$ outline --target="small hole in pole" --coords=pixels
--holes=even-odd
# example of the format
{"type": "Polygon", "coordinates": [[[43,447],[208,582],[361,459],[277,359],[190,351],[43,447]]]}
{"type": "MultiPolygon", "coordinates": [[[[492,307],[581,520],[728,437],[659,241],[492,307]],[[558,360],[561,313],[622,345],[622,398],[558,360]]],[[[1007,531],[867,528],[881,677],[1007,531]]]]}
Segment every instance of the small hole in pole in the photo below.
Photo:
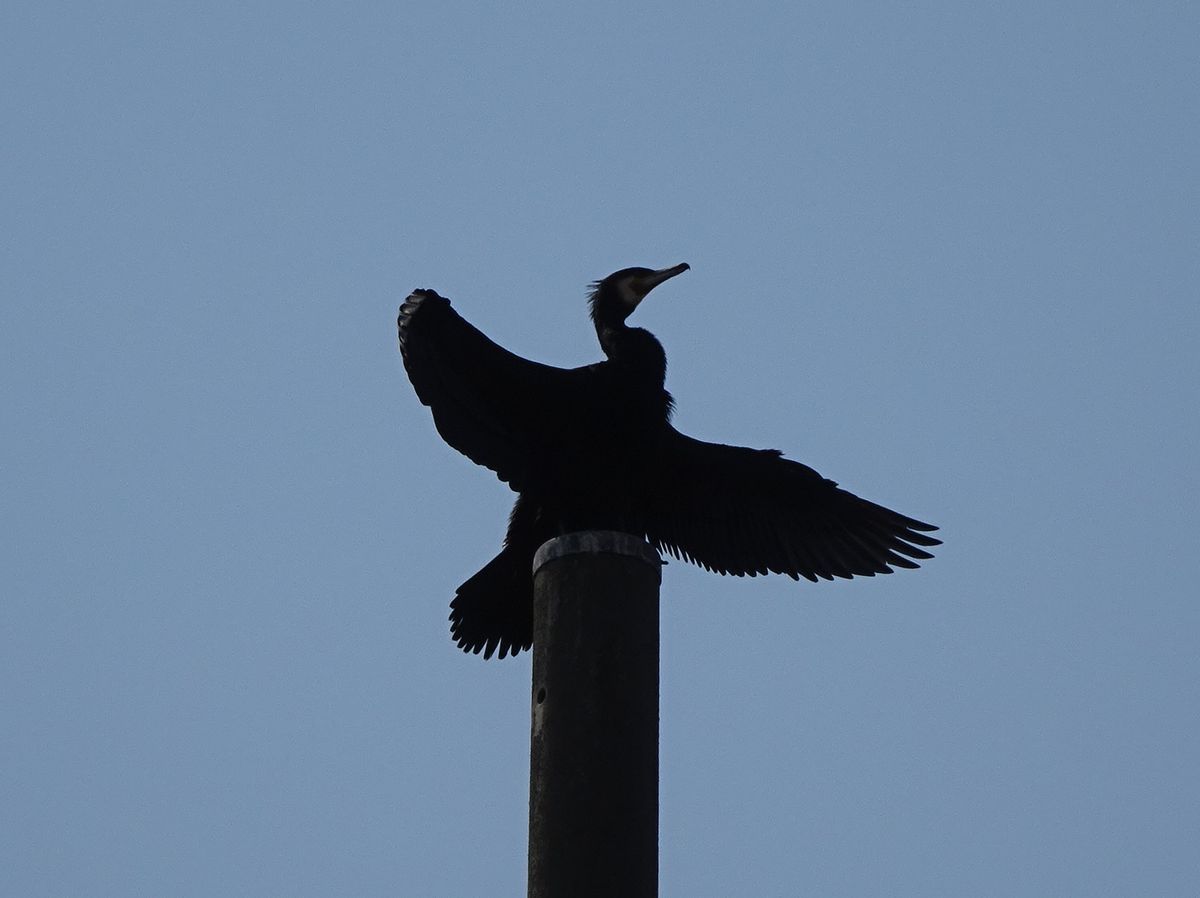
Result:
{"type": "Polygon", "coordinates": [[[536,697],[536,703],[541,704],[545,701],[546,695],[546,691],[545,687],[541,687],[538,691],[536,697]]]}

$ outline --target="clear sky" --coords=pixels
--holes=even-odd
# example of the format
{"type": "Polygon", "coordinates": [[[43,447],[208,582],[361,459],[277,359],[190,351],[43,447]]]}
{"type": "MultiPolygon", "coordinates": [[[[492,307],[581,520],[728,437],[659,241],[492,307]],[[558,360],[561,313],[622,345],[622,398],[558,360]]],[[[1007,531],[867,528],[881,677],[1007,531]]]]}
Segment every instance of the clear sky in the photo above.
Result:
{"type": "Polygon", "coordinates": [[[566,366],[600,357],[583,301],[586,283],[625,265],[693,265],[636,313],[666,346],[680,430],[708,439],[781,449],[862,495],[942,526],[946,546],[923,570],[846,584],[722,578],[673,562],[663,580],[661,879],[663,896],[1191,896],[1200,891],[1198,573],[1200,17],[1194,2],[417,4],[66,4],[9,0],[0,12],[0,290],[0,511],[0,894],[16,896],[522,895],[527,825],[529,658],[485,662],[453,648],[445,620],[452,589],[497,551],[511,497],[504,486],[442,443],[404,376],[395,344],[395,307],[413,286],[435,287],[490,336],[522,355],[566,366]]]}

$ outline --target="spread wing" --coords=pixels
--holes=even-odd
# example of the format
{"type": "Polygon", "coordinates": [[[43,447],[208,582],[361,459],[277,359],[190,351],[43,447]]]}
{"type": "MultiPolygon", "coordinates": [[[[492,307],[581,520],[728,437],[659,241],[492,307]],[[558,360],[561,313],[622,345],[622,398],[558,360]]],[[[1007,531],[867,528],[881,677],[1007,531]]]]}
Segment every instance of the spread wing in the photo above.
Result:
{"type": "Polygon", "coordinates": [[[647,535],[662,550],[720,573],[757,575],[772,572],[815,580],[891,573],[893,568],[914,568],[933,555],[921,548],[939,545],[941,541],[925,534],[937,528],[865,500],[842,489],[807,466],[784,458],[777,450],[759,450],[702,442],[668,428],[646,522],[647,535]]]}
{"type": "Polygon", "coordinates": [[[530,361],[501,348],[451,309],[450,301],[431,290],[416,290],[401,304],[398,320],[399,340],[404,366],[421,402],[432,410],[436,428],[446,442],[475,462],[489,468],[516,490],[522,490],[563,436],[551,429],[549,409],[562,408],[569,396],[577,404],[586,398],[589,384],[588,369],[562,369],[530,361]]]}

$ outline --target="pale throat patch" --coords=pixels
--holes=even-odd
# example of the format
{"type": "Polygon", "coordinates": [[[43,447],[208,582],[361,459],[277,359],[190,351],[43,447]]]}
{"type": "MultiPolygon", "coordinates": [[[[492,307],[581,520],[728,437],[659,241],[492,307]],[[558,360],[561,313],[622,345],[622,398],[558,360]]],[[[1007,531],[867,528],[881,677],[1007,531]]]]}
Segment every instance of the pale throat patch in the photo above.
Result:
{"type": "Polygon", "coordinates": [[[622,281],[618,286],[618,295],[623,305],[631,311],[636,308],[644,297],[636,293],[633,289],[630,281],[622,281]]]}

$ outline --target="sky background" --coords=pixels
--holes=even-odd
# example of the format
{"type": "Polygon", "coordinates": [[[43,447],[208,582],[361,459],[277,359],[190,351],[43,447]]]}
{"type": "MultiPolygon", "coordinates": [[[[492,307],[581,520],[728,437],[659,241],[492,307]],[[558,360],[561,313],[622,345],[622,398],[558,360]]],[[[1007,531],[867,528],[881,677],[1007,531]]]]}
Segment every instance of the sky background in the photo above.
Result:
{"type": "Polygon", "coordinates": [[[663,896],[1193,896],[1200,890],[1200,678],[1198,608],[1200,9],[1193,3],[411,3],[67,4],[10,0],[0,12],[0,381],[4,437],[0,445],[0,894],[16,896],[512,896],[525,890],[530,662],[463,656],[447,638],[447,600],[498,549],[511,497],[502,483],[443,444],[406,380],[395,345],[395,308],[413,286],[433,287],[504,347],[567,367],[599,358],[584,299],[586,283],[627,265],[693,265],[636,313],[666,346],[678,428],[699,438],[781,449],[859,494],[942,526],[946,545],[922,571],[838,584],[723,578],[672,562],[662,586],[661,888],[663,896]]]}

